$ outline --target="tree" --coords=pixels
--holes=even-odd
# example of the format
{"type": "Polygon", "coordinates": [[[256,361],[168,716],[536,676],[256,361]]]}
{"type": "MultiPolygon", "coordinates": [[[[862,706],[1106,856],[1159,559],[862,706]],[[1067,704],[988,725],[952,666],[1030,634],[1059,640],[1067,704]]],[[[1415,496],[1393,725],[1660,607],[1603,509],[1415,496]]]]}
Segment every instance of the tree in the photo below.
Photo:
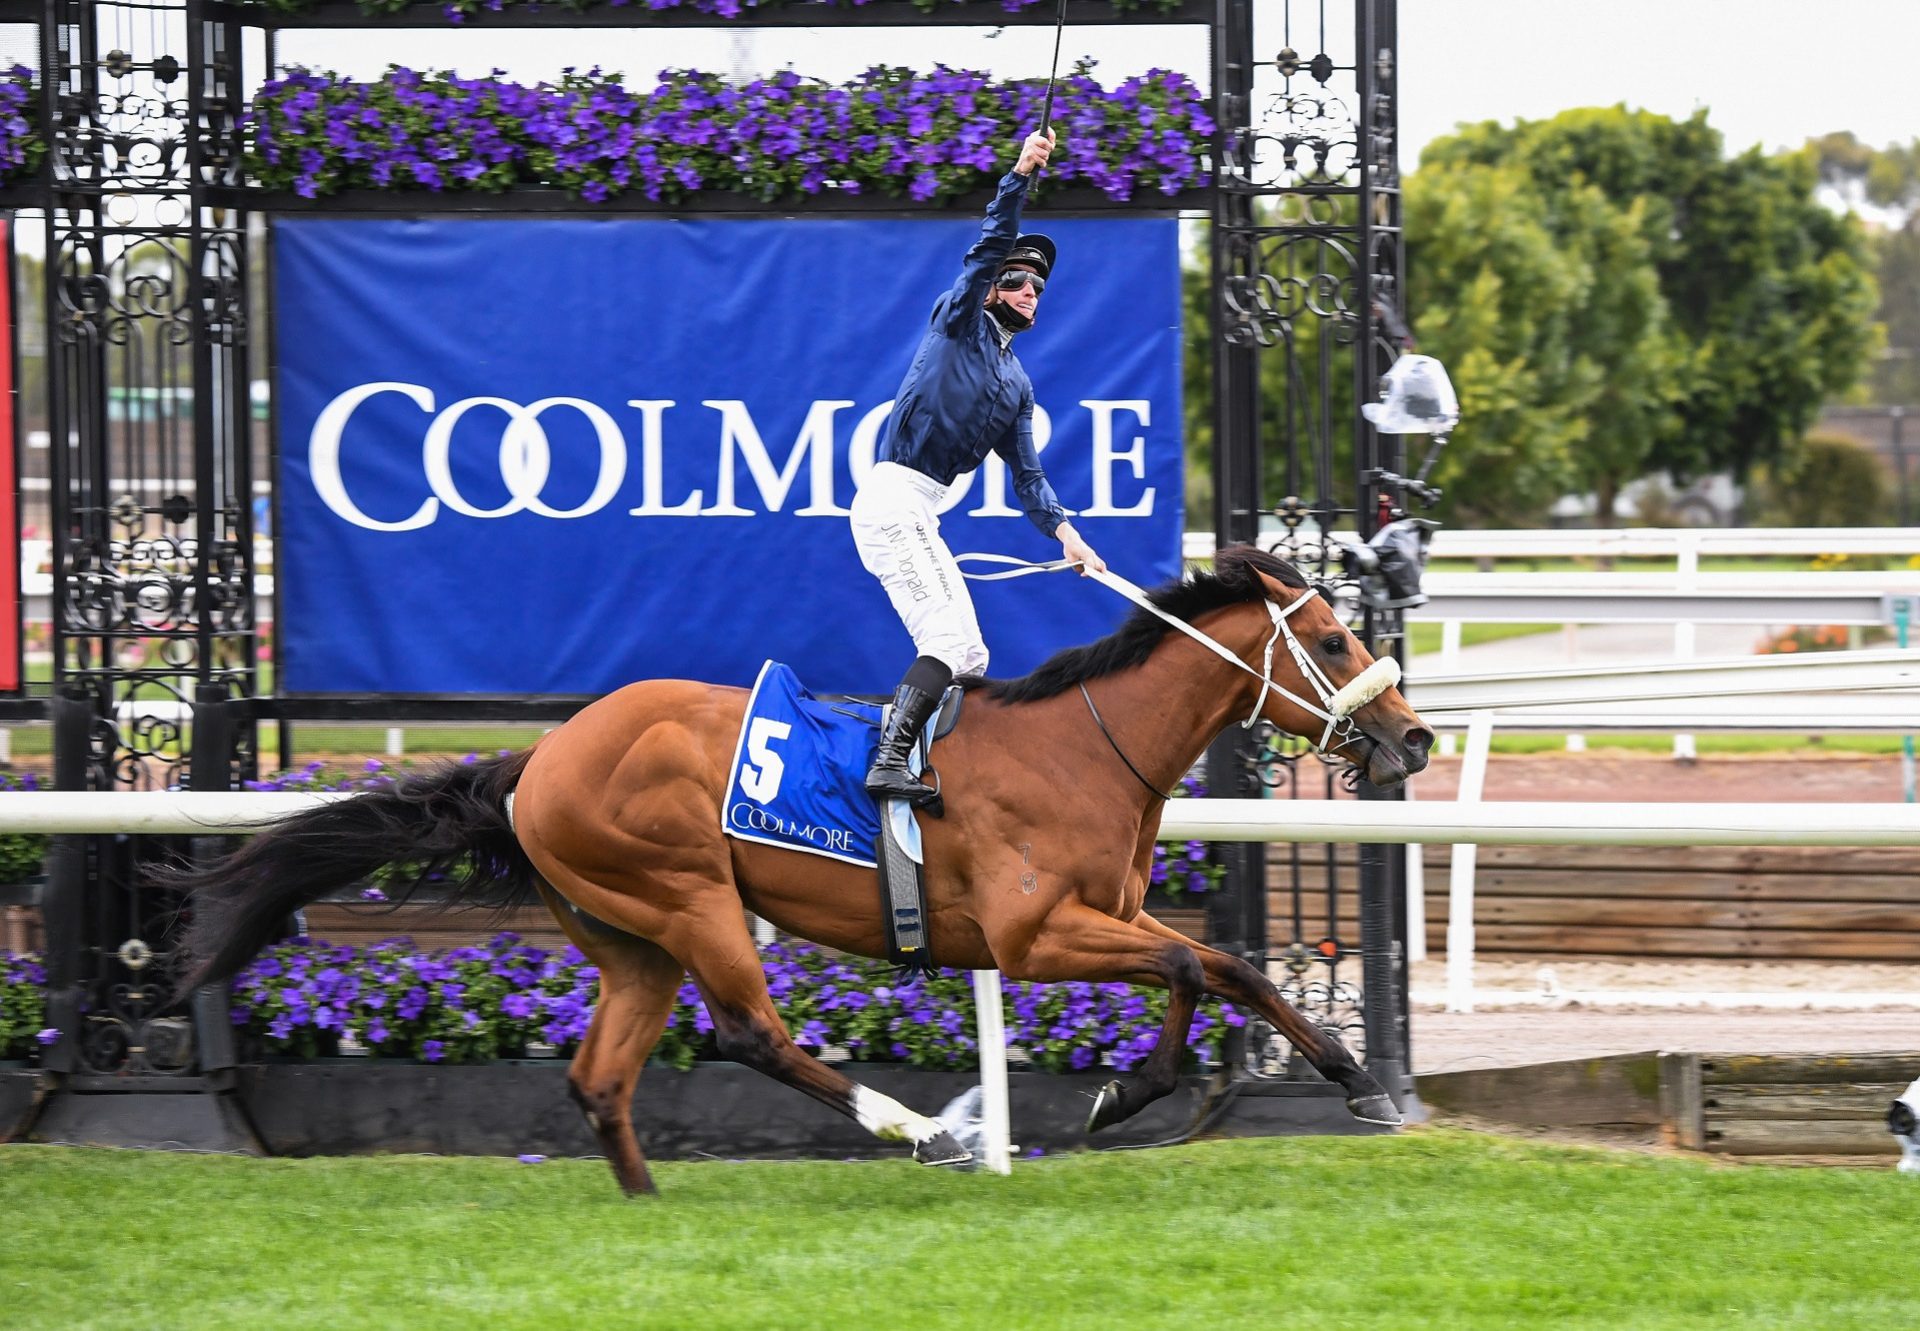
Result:
{"type": "Polygon", "coordinates": [[[1471,125],[1429,146],[1407,186],[1410,298],[1416,327],[1452,368],[1463,398],[1462,442],[1477,428],[1470,402],[1490,399],[1499,414],[1483,423],[1516,447],[1530,433],[1542,449],[1564,448],[1575,475],[1597,492],[1606,521],[1619,485],[1651,468],[1683,476],[1724,467],[1738,475],[1790,448],[1825,401],[1854,387],[1874,347],[1873,291],[1860,225],[1817,203],[1817,161],[1810,151],[1769,157],[1752,150],[1729,159],[1703,111],[1683,121],[1616,107],[1572,110],[1543,121],[1471,125]],[[1461,233],[1474,226],[1493,234],[1482,239],[1461,233]]]}
{"type": "Polygon", "coordinates": [[[1421,171],[1409,181],[1406,208],[1409,245],[1410,301],[1423,349],[1447,363],[1461,398],[1462,422],[1436,470],[1452,516],[1472,522],[1504,524],[1535,520],[1554,497],[1577,483],[1600,490],[1605,513],[1618,484],[1643,470],[1650,422],[1664,410],[1673,355],[1636,210],[1618,208],[1590,184],[1549,199],[1517,165],[1466,163],[1454,169],[1421,171]]]}
{"type": "Polygon", "coordinates": [[[1813,432],[1804,437],[1792,454],[1779,462],[1756,469],[1749,499],[1751,519],[1762,524],[1798,527],[1863,527],[1888,523],[1894,513],[1893,486],[1886,466],[1870,447],[1846,436],[1813,432]]]}
{"type": "Polygon", "coordinates": [[[1876,316],[1885,329],[1886,347],[1869,381],[1867,395],[1874,403],[1920,405],[1920,139],[1878,150],[1863,144],[1851,133],[1835,133],[1808,142],[1821,184],[1834,191],[1841,204],[1856,211],[1876,211],[1882,222],[1869,236],[1869,248],[1881,297],[1876,316]]]}

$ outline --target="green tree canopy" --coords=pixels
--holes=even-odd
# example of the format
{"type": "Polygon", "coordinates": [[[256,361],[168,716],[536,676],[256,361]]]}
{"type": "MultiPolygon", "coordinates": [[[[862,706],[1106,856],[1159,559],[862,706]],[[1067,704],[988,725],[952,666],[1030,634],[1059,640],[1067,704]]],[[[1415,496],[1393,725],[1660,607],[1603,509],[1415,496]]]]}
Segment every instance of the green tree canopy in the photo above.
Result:
{"type": "Polygon", "coordinates": [[[1854,387],[1875,345],[1874,294],[1858,222],[1817,202],[1818,160],[1809,150],[1771,158],[1754,150],[1729,158],[1703,111],[1684,121],[1618,107],[1573,110],[1544,121],[1474,124],[1430,145],[1407,185],[1410,306],[1423,348],[1447,361],[1462,395],[1463,419],[1448,466],[1461,511],[1489,515],[1526,503],[1557,467],[1598,493],[1606,515],[1619,485],[1651,469],[1685,475],[1722,467],[1741,475],[1796,441],[1825,401],[1854,387]],[[1483,491],[1511,488],[1512,504],[1483,491]]]}
{"type": "Polygon", "coordinates": [[[1851,133],[1836,133],[1809,142],[1808,147],[1822,184],[1832,189],[1846,206],[1877,211],[1877,224],[1868,239],[1879,292],[1877,319],[1885,328],[1886,346],[1866,393],[1875,403],[1920,405],[1920,139],[1878,150],[1862,143],[1851,133]]]}

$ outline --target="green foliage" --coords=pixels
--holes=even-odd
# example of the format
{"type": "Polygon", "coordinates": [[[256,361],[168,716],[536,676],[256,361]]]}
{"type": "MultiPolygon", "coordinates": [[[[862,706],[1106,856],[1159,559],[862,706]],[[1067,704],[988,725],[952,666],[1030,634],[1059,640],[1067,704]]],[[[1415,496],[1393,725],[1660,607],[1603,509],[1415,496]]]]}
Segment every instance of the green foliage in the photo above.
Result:
{"type": "Polygon", "coordinates": [[[41,1033],[46,1029],[45,993],[46,989],[46,972],[39,956],[31,953],[19,954],[0,951],[0,1058],[12,1059],[25,1057],[37,1049],[41,1033]]]}
{"type": "Polygon", "coordinates": [[[1761,525],[1804,527],[1834,526],[1853,527],[1887,524],[1894,518],[1893,482],[1884,464],[1871,448],[1845,435],[1815,433],[1807,435],[1791,453],[1758,472],[1749,495],[1749,519],[1761,525]]]}
{"type": "Polygon", "coordinates": [[[1920,138],[1878,150],[1860,143],[1851,133],[1838,133],[1808,142],[1807,151],[1816,165],[1820,181],[1851,207],[1879,210],[1882,222],[1868,238],[1880,298],[1876,317],[1885,329],[1886,352],[1876,364],[1865,396],[1874,403],[1920,405],[1920,138]]]}
{"type": "Polygon", "coordinates": [[[1685,121],[1616,107],[1572,110],[1543,121],[1471,125],[1429,146],[1407,184],[1410,303],[1423,348],[1446,360],[1462,397],[1463,421],[1444,465],[1462,512],[1511,519],[1562,474],[1599,493],[1606,513],[1619,485],[1651,469],[1683,476],[1722,467],[1739,474],[1784,452],[1827,400],[1854,387],[1874,347],[1873,291],[1860,224],[1820,206],[1813,193],[1819,175],[1811,154],[1724,156],[1722,140],[1701,111],[1685,121]]]}
{"type": "MultiPolygon", "coordinates": [[[[49,841],[46,835],[24,833],[0,833],[0,883],[18,883],[32,877],[41,871],[49,841]]],[[[10,773],[0,773],[0,791],[32,791],[40,788],[38,779],[31,773],[18,776],[10,773]]]]}
{"type": "Polygon", "coordinates": [[[41,871],[49,839],[44,835],[21,833],[0,834],[0,883],[18,883],[32,877],[41,871]]]}

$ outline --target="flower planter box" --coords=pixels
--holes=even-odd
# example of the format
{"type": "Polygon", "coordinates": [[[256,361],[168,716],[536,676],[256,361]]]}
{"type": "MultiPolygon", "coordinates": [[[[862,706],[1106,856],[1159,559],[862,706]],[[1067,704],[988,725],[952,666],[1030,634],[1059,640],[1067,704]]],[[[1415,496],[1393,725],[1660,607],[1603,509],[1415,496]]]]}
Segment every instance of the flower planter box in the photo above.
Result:
{"type": "MultiPolygon", "coordinates": [[[[588,28],[592,27],[665,28],[892,26],[1042,26],[1054,23],[1057,11],[1053,4],[1039,3],[1011,11],[992,0],[922,6],[909,0],[856,0],[835,4],[797,3],[745,6],[735,15],[723,15],[692,2],[671,6],[591,4],[584,6],[510,4],[498,11],[482,10],[450,20],[447,6],[434,0],[420,0],[396,11],[370,14],[351,0],[324,0],[290,11],[246,0],[241,3],[210,4],[208,16],[271,29],[334,28],[588,28]]],[[[1164,6],[1156,0],[1124,7],[1102,0],[1068,0],[1066,18],[1070,26],[1200,24],[1211,21],[1212,9],[1200,0],[1184,0],[1164,6]]]]}
{"type": "Polygon", "coordinates": [[[0,1060],[0,1144],[21,1138],[36,1116],[47,1091],[47,1078],[39,1069],[23,1061],[0,1060]]]}
{"type": "MultiPolygon", "coordinates": [[[[567,1094],[565,1062],[551,1060],[444,1066],[345,1058],[257,1064],[240,1070],[239,1094],[262,1143],[271,1153],[297,1156],[375,1153],[598,1155],[599,1147],[567,1094]]],[[[736,1064],[699,1064],[687,1071],[648,1066],[635,1098],[636,1127],[644,1150],[654,1159],[683,1159],[702,1155],[735,1158],[835,1158],[903,1155],[902,1146],[877,1141],[852,1121],[784,1085],[736,1064]]],[[[1013,1140],[1021,1150],[1148,1143],[1180,1136],[1194,1120],[1204,1100],[1208,1077],[1188,1075],[1172,1095],[1090,1142],[1083,1130],[1093,1097],[1112,1072],[1053,1074],[1017,1072],[1009,1075],[1013,1140]]],[[[919,1070],[905,1066],[842,1064],[849,1076],[929,1116],[977,1081],[973,1073],[919,1070]]]]}

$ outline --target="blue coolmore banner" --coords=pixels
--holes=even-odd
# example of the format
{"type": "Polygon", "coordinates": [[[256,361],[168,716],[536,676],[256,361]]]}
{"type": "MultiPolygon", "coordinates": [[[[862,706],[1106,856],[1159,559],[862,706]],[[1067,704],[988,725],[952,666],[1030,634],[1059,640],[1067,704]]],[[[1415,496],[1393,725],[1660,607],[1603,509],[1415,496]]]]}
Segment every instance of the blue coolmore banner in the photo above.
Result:
{"type": "MultiPolygon", "coordinates": [[[[600,693],[648,676],[749,685],[768,656],[787,661],[816,692],[888,691],[914,653],[908,636],[856,554],[846,515],[935,299],[955,281],[979,221],[944,218],[920,221],[712,221],[280,220],[275,230],[284,689],[296,693],[600,693]]],[[[1076,525],[1119,573],[1147,585],[1178,574],[1183,523],[1178,260],[1172,219],[1044,219],[1061,255],[1034,329],[1015,344],[1036,385],[1041,461],[1076,525]]],[[[972,585],[995,675],[1020,674],[1061,648],[1110,632],[1127,606],[1094,583],[1058,574],[972,585]]],[[[950,548],[1049,560],[1060,553],[1021,513],[1004,465],[992,458],[957,486],[941,525],[950,548]]]]}

